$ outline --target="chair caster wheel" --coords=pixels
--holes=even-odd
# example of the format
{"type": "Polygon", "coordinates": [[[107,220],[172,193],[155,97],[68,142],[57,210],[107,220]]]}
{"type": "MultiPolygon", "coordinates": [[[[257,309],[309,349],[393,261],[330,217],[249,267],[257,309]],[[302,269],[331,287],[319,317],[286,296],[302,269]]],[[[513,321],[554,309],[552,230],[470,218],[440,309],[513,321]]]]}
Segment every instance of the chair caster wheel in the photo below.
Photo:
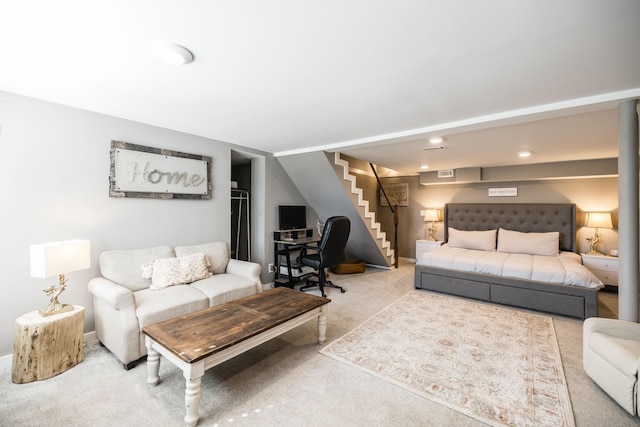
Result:
{"type": "Polygon", "coordinates": [[[345,289],[341,289],[341,293],[345,293],[346,292],[345,289]]]}

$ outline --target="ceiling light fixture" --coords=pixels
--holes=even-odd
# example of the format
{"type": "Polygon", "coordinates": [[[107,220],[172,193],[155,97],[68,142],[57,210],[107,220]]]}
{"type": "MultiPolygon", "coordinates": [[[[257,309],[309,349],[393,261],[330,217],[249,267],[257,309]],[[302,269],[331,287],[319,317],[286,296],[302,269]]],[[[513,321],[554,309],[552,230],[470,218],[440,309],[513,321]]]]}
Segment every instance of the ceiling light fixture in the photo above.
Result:
{"type": "Polygon", "coordinates": [[[440,144],[444,142],[444,137],[431,137],[429,140],[430,143],[433,144],[440,144]]]}
{"type": "Polygon", "coordinates": [[[521,159],[522,158],[530,157],[532,153],[529,151],[522,151],[518,153],[518,155],[521,159]]]}
{"type": "Polygon", "coordinates": [[[429,169],[428,168],[430,167],[426,164],[424,164],[419,167],[423,170],[429,169]]]}
{"type": "Polygon", "coordinates": [[[177,44],[165,42],[160,42],[152,46],[152,51],[157,58],[171,65],[183,65],[191,63],[194,59],[193,55],[189,50],[182,46],[177,44]]]}

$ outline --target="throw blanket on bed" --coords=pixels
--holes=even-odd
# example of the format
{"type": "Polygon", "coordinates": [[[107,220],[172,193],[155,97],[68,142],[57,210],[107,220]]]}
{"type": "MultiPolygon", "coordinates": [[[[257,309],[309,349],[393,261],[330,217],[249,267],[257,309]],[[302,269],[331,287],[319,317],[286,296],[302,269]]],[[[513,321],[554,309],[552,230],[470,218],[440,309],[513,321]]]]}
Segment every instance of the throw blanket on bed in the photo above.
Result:
{"type": "Polygon", "coordinates": [[[582,265],[580,255],[570,252],[561,252],[556,256],[547,256],[475,250],[451,247],[446,244],[438,248],[426,253],[416,261],[418,265],[422,265],[448,269],[524,279],[529,280],[586,287],[599,289],[605,286],[591,271],[582,265]]]}

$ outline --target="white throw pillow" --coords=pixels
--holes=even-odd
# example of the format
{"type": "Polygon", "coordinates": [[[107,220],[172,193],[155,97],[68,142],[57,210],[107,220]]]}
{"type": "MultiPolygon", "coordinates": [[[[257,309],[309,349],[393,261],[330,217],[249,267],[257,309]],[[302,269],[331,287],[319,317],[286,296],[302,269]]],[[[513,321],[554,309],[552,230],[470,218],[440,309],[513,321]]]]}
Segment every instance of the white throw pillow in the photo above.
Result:
{"type": "Polygon", "coordinates": [[[143,266],[143,277],[147,278],[151,278],[152,282],[150,286],[150,290],[159,290],[173,285],[190,283],[213,275],[208,269],[209,264],[207,256],[202,253],[197,253],[182,257],[157,259],[148,264],[143,266]]]}
{"type": "Polygon", "coordinates": [[[478,250],[495,250],[496,246],[496,236],[497,230],[473,231],[464,231],[449,227],[448,230],[448,245],[451,247],[478,250]]]}
{"type": "Polygon", "coordinates": [[[500,252],[550,256],[557,256],[559,252],[559,232],[519,232],[500,228],[498,234],[498,241],[497,250],[500,252]]]}
{"type": "Polygon", "coordinates": [[[181,246],[175,247],[175,254],[179,257],[197,253],[204,253],[209,260],[210,264],[209,271],[215,274],[220,274],[225,273],[228,262],[229,262],[230,256],[227,244],[221,241],[189,246],[181,246]]]}

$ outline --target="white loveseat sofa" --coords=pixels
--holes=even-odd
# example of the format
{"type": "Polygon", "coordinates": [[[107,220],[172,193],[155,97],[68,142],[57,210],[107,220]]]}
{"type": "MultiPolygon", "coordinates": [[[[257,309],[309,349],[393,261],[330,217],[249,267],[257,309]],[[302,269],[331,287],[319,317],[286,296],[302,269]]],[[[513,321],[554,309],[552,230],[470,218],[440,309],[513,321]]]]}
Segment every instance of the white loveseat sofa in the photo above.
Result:
{"type": "Polygon", "coordinates": [[[106,347],[129,369],[147,353],[142,328],[148,325],[260,292],[262,288],[260,280],[261,266],[256,263],[230,259],[227,245],[223,242],[213,242],[199,245],[174,247],[164,246],[133,250],[116,250],[104,252],[100,255],[100,268],[102,277],[92,279],[88,286],[93,298],[96,334],[99,341],[106,347]]]}

